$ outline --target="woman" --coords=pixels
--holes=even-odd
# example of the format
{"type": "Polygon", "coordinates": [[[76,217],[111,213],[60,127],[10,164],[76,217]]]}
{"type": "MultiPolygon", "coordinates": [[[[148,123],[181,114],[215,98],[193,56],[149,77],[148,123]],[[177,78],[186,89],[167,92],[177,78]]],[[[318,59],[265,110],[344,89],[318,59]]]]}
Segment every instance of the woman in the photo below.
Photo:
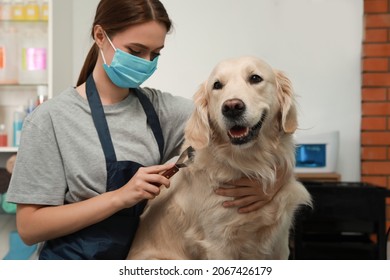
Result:
{"type": "MultiPolygon", "coordinates": [[[[145,203],[159,194],[161,184],[169,188],[170,181],[160,174],[174,164],[162,164],[177,154],[183,141],[184,126],[193,106],[191,101],[152,89],[138,87],[155,71],[159,55],[164,46],[166,34],[171,28],[171,22],[162,4],[157,0],[100,0],[92,29],[92,36],[95,42],[87,57],[79,78],[76,88],[69,88],[56,97],[42,104],[25,120],[21,142],[8,195],[8,200],[17,204],[17,226],[21,238],[28,244],[46,241],[40,253],[40,259],[123,259],[127,255],[145,203]]],[[[261,191],[260,183],[244,179],[229,183],[238,186],[234,189],[220,188],[217,194],[237,198],[224,204],[225,207],[238,207],[242,213],[258,209],[270,198],[261,191]]]]}

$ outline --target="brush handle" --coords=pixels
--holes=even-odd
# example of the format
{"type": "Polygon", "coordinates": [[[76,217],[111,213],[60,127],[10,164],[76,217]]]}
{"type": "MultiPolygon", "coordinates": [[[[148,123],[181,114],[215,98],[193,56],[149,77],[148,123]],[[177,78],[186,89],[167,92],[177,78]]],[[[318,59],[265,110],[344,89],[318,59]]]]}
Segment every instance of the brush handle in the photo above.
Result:
{"type": "Polygon", "coordinates": [[[165,178],[169,179],[180,170],[179,169],[176,165],[170,169],[166,170],[163,174],[162,172],[162,176],[167,177],[165,178]]]}

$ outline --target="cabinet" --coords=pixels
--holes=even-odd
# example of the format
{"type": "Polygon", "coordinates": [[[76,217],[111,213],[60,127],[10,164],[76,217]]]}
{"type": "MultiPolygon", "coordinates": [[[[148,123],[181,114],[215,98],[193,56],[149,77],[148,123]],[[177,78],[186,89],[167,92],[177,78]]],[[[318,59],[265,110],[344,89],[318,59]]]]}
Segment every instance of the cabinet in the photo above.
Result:
{"type": "Polygon", "coordinates": [[[389,190],[364,183],[356,182],[305,182],[304,184],[312,196],[313,200],[313,209],[303,208],[298,212],[293,233],[294,238],[293,255],[294,259],[318,259],[322,260],[329,259],[359,259],[363,260],[386,259],[387,241],[386,230],[386,197],[390,196],[389,190]]]}
{"type": "MultiPolygon", "coordinates": [[[[0,123],[3,136],[0,151],[0,166],[2,174],[1,179],[2,192],[6,190],[9,181],[8,174],[4,168],[9,157],[17,152],[23,120],[26,115],[32,111],[35,106],[51,96],[48,90],[49,81],[48,76],[49,47],[48,32],[48,2],[44,0],[13,1],[1,0],[0,5],[0,123]]],[[[0,257],[3,258],[11,249],[9,245],[12,239],[12,252],[21,249],[18,255],[28,256],[21,253],[27,247],[22,243],[15,244],[15,240],[20,240],[16,231],[15,219],[13,215],[7,215],[1,210],[6,209],[3,203],[3,194],[0,193],[1,208],[0,213],[0,240],[1,244],[0,257]]]]}
{"type": "MultiPolygon", "coordinates": [[[[11,80],[0,82],[0,123],[5,123],[8,137],[8,143],[6,147],[0,147],[0,168],[4,168],[7,160],[11,155],[17,153],[17,147],[13,147],[13,123],[14,111],[23,110],[23,107],[28,105],[30,99],[37,100],[38,91],[44,88],[49,99],[73,84],[73,36],[73,0],[48,0],[48,21],[39,20],[37,21],[24,21],[20,20],[14,21],[3,19],[0,20],[0,27],[16,27],[26,31],[30,28],[39,27],[46,31],[46,40],[47,48],[46,59],[47,77],[45,82],[25,82],[21,83],[11,80]]],[[[0,259],[2,259],[9,249],[10,233],[16,229],[14,216],[5,214],[0,211],[0,259]]],[[[2,31],[0,33],[0,38],[9,42],[2,31]]],[[[0,0],[0,4],[6,2],[9,4],[11,1],[0,0]]]]}
{"type": "Polygon", "coordinates": [[[46,0],[9,1],[2,0],[0,4],[0,120],[0,126],[2,123],[3,144],[0,151],[3,153],[15,152],[20,140],[20,132],[24,117],[29,113],[44,100],[50,97],[48,90],[48,63],[49,59],[48,54],[48,4],[46,0]],[[7,135],[7,142],[4,138],[4,134],[7,135]]]}
{"type": "MultiPolygon", "coordinates": [[[[46,38],[40,41],[45,41],[46,47],[46,77],[45,81],[30,80],[26,82],[25,77],[21,83],[16,79],[10,79],[0,74],[0,124],[5,124],[8,141],[7,147],[0,147],[0,168],[4,168],[6,160],[13,154],[17,152],[17,147],[14,147],[13,125],[14,115],[14,111],[22,111],[32,100],[36,101],[38,97],[38,91],[45,93],[48,99],[59,93],[67,87],[73,84],[72,77],[73,73],[71,64],[73,47],[72,33],[73,29],[72,21],[73,11],[73,1],[49,0],[38,0],[39,5],[47,1],[48,20],[38,19],[40,20],[12,20],[3,16],[4,8],[0,8],[0,30],[8,30],[8,37],[4,32],[0,32],[0,42],[11,43],[11,39],[16,37],[12,32],[21,32],[23,37],[31,36],[31,30],[36,29],[40,30],[35,38],[39,38],[39,34],[46,38]]],[[[20,65],[17,58],[12,61],[5,61],[16,66],[16,71],[19,73],[18,65],[20,65]]],[[[24,1],[14,1],[0,0],[0,3],[10,5],[24,1]]],[[[22,38],[21,42],[25,42],[26,38],[22,38]]],[[[38,52],[34,55],[42,55],[43,54],[38,52]]],[[[18,50],[14,54],[18,57],[18,50]]],[[[42,65],[34,65],[40,68],[42,65]]],[[[29,2],[25,0],[25,5],[29,2]]],[[[0,60],[0,64],[5,62],[0,60]]]]}

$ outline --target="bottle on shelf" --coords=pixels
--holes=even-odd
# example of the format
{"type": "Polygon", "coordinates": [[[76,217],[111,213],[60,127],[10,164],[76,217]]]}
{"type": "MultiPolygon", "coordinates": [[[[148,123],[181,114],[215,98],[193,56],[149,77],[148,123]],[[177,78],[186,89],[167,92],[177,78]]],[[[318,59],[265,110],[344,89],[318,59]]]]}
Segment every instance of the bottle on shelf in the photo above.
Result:
{"type": "Polygon", "coordinates": [[[40,20],[40,7],[37,1],[38,0],[25,0],[25,6],[24,4],[25,14],[25,20],[32,21],[36,21],[40,20]]]}
{"type": "Polygon", "coordinates": [[[4,21],[5,21],[11,20],[11,0],[2,0],[0,4],[1,4],[0,15],[0,19],[4,21]]]}
{"type": "Polygon", "coordinates": [[[28,115],[34,111],[34,109],[40,105],[47,100],[48,100],[48,89],[46,85],[38,85],[37,88],[37,95],[36,99],[32,99],[30,98],[27,103],[24,107],[24,110],[26,114],[25,116],[27,117],[28,115]]]}
{"type": "Polygon", "coordinates": [[[21,21],[25,20],[25,13],[24,4],[23,0],[14,0],[12,1],[11,10],[11,19],[15,21],[21,21]]]}
{"type": "Polygon", "coordinates": [[[25,109],[26,117],[31,113],[33,112],[33,111],[36,107],[36,103],[35,99],[31,99],[31,98],[27,101],[29,102],[25,105],[25,109]]]}
{"type": "Polygon", "coordinates": [[[39,85],[37,88],[37,99],[36,106],[38,106],[48,99],[48,89],[46,85],[39,85]]]}
{"type": "Polygon", "coordinates": [[[18,147],[20,143],[20,140],[23,123],[25,117],[25,113],[22,111],[16,111],[14,112],[13,131],[13,145],[14,147],[18,147]]]}
{"type": "Polygon", "coordinates": [[[43,21],[48,21],[49,13],[49,9],[48,0],[41,0],[40,11],[40,19],[43,21]]]}
{"type": "Polygon", "coordinates": [[[47,45],[48,47],[47,31],[45,27],[40,25],[25,27],[20,34],[19,49],[19,84],[47,84],[47,45]]]}
{"type": "Polygon", "coordinates": [[[0,84],[16,84],[18,81],[18,67],[16,62],[18,57],[17,54],[17,44],[18,44],[16,27],[12,26],[8,26],[4,25],[5,26],[0,26],[0,35],[1,33],[0,40],[0,84]]]}
{"type": "Polygon", "coordinates": [[[8,138],[5,126],[4,124],[0,124],[0,147],[7,147],[8,145],[8,138]]]}

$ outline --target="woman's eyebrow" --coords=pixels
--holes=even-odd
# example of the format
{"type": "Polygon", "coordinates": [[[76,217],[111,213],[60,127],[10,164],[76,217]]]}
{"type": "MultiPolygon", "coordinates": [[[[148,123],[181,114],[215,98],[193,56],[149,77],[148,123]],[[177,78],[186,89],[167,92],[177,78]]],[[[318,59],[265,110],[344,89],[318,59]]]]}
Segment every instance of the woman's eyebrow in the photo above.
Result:
{"type": "MultiPolygon", "coordinates": [[[[136,46],[144,49],[148,49],[150,48],[142,44],[138,43],[131,43],[127,45],[127,47],[136,46]]],[[[155,50],[159,50],[164,48],[164,45],[161,46],[154,49],[155,50]]]]}

